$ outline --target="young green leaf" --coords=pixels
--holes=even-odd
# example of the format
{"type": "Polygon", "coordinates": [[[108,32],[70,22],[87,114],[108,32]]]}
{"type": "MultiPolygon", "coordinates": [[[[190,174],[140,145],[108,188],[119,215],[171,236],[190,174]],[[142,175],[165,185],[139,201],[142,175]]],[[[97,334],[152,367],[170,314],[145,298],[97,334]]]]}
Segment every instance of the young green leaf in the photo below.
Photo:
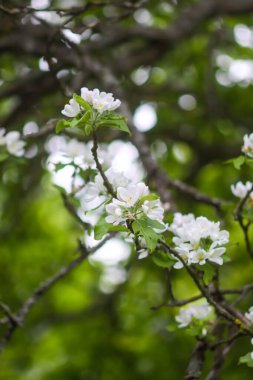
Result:
{"type": "Polygon", "coordinates": [[[92,109],[91,105],[80,96],[76,94],[73,94],[73,97],[76,102],[84,109],[87,111],[91,111],[92,113],[92,109]]]}
{"type": "Polygon", "coordinates": [[[159,250],[156,250],[152,255],[152,259],[157,266],[164,268],[170,268],[175,264],[177,260],[174,259],[170,256],[164,252],[159,250]]]}
{"type": "Polygon", "coordinates": [[[107,223],[106,222],[104,218],[103,218],[99,220],[99,221],[96,225],[94,229],[94,236],[96,240],[101,240],[106,233],[108,233],[109,230],[111,225],[107,223]]]}
{"type": "Polygon", "coordinates": [[[86,124],[90,121],[92,114],[92,112],[91,111],[87,111],[79,120],[77,125],[80,127],[85,127],[86,124]]]}
{"type": "Polygon", "coordinates": [[[127,133],[131,134],[131,133],[127,125],[125,118],[114,118],[110,117],[112,118],[103,118],[98,121],[96,125],[98,127],[111,127],[127,133]]]}
{"type": "Polygon", "coordinates": [[[141,198],[140,201],[142,203],[147,200],[148,200],[150,201],[159,199],[159,196],[153,193],[151,193],[141,198]]]}
{"type": "Polygon", "coordinates": [[[136,219],[132,224],[132,228],[135,234],[141,235],[145,240],[148,248],[152,251],[154,250],[157,244],[157,242],[160,236],[151,228],[147,225],[146,221],[141,219],[136,219]]]}
{"type": "Polygon", "coordinates": [[[124,226],[113,226],[112,224],[108,224],[105,220],[104,216],[103,218],[101,218],[97,224],[94,229],[94,236],[96,240],[101,240],[105,234],[106,236],[106,234],[111,231],[120,232],[129,232],[129,230],[124,226]]]}
{"type": "Polygon", "coordinates": [[[235,169],[240,170],[241,166],[245,163],[246,159],[246,157],[241,155],[242,156],[238,156],[238,157],[227,160],[225,163],[232,163],[235,168],[235,169]]]}
{"type": "Polygon", "coordinates": [[[147,226],[153,228],[157,229],[164,230],[164,225],[157,221],[153,219],[148,218],[147,216],[143,216],[142,219],[145,220],[147,226]]]}
{"type": "Polygon", "coordinates": [[[62,119],[61,121],[60,119],[56,125],[56,133],[58,133],[65,129],[70,127],[70,123],[67,121],[62,119]]]}
{"type": "Polygon", "coordinates": [[[252,359],[251,354],[250,352],[245,355],[239,358],[239,364],[245,364],[249,367],[253,367],[253,357],[252,359]]]}
{"type": "Polygon", "coordinates": [[[202,269],[204,273],[203,276],[203,280],[206,285],[208,285],[213,278],[215,273],[215,268],[212,264],[208,263],[207,263],[202,267],[201,265],[201,271],[202,269]]]}

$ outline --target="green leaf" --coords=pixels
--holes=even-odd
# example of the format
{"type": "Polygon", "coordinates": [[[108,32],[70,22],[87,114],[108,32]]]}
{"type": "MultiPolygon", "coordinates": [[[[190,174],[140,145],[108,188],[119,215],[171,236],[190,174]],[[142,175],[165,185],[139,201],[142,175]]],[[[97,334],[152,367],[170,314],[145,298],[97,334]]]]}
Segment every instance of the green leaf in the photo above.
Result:
{"type": "Polygon", "coordinates": [[[164,252],[159,250],[156,250],[152,255],[152,259],[157,266],[164,268],[170,268],[175,264],[177,260],[174,259],[170,256],[164,252]]]}
{"type": "MultiPolygon", "coordinates": [[[[62,163],[56,163],[55,166],[55,170],[56,172],[64,168],[65,168],[66,164],[62,163]]],[[[67,165],[69,165],[68,163],[67,165]]]]}
{"type": "Polygon", "coordinates": [[[240,155],[242,156],[239,156],[235,158],[227,160],[225,163],[232,163],[234,165],[235,169],[240,170],[241,166],[245,163],[246,159],[246,156],[240,155]]]}
{"type": "Polygon", "coordinates": [[[85,126],[89,121],[91,119],[92,113],[91,111],[87,111],[79,120],[77,125],[81,127],[85,127],[85,126]]]}
{"type": "Polygon", "coordinates": [[[72,128],[76,127],[79,123],[79,119],[75,118],[74,118],[69,122],[69,126],[72,128]]]}
{"type": "Polygon", "coordinates": [[[97,224],[96,225],[94,229],[94,236],[96,240],[101,240],[106,233],[108,233],[109,230],[111,225],[106,222],[104,218],[101,218],[97,224]]]}
{"type": "Polygon", "coordinates": [[[250,352],[245,355],[239,358],[239,364],[245,364],[249,367],[253,367],[253,359],[251,357],[251,352],[250,352]]]}
{"type": "Polygon", "coordinates": [[[73,94],[73,97],[76,102],[84,109],[87,111],[91,111],[92,113],[92,109],[91,105],[80,96],[76,94],[73,94]]]}
{"type": "Polygon", "coordinates": [[[215,268],[212,264],[208,263],[207,263],[202,267],[201,265],[201,270],[204,272],[203,276],[203,280],[206,285],[208,285],[213,278],[215,273],[215,268]]]}
{"type": "Polygon", "coordinates": [[[245,156],[241,156],[237,157],[235,160],[234,158],[233,164],[236,169],[240,170],[240,167],[244,164],[245,160],[245,156]]]}
{"type": "Polygon", "coordinates": [[[58,133],[65,129],[70,127],[70,123],[67,121],[62,119],[61,121],[60,119],[56,125],[56,133],[58,133]]]}
{"type": "Polygon", "coordinates": [[[111,127],[127,133],[131,134],[126,122],[126,119],[121,117],[122,118],[114,118],[112,117],[108,118],[104,117],[106,118],[101,118],[96,124],[97,127],[111,127]]]}
{"type": "Polygon", "coordinates": [[[85,133],[88,137],[91,133],[92,131],[92,125],[90,123],[86,123],[85,128],[85,133]]]}
{"type": "MultiPolygon", "coordinates": [[[[248,221],[252,223],[253,221],[253,217],[252,206],[248,207],[247,208],[245,207],[242,213],[242,216],[247,219],[248,219],[248,221]]],[[[248,206],[247,204],[246,206],[248,206]]]]}
{"type": "Polygon", "coordinates": [[[96,240],[101,240],[105,234],[106,235],[108,232],[112,231],[121,232],[129,232],[129,230],[124,226],[115,226],[106,222],[104,217],[102,218],[101,218],[97,224],[94,229],[94,236],[96,240]]]}
{"type": "Polygon", "coordinates": [[[163,229],[165,228],[164,225],[157,221],[153,219],[151,219],[146,216],[145,215],[142,219],[146,221],[148,227],[154,228],[157,229],[163,229]]]}
{"type": "Polygon", "coordinates": [[[159,199],[159,196],[153,193],[151,193],[145,196],[140,199],[140,203],[141,201],[142,203],[147,200],[151,201],[159,199]]]}
{"type": "Polygon", "coordinates": [[[222,255],[223,261],[223,263],[226,263],[231,261],[231,257],[226,254],[224,254],[222,255]]]}
{"type": "Polygon", "coordinates": [[[86,182],[89,181],[93,181],[97,173],[97,171],[95,169],[89,168],[85,170],[80,169],[80,170],[79,174],[82,179],[86,182]]]}
{"type": "Polygon", "coordinates": [[[146,242],[148,248],[152,251],[154,250],[157,244],[157,242],[160,237],[154,230],[147,225],[147,221],[143,219],[137,219],[132,223],[132,227],[135,234],[137,234],[143,236],[146,242]]]}

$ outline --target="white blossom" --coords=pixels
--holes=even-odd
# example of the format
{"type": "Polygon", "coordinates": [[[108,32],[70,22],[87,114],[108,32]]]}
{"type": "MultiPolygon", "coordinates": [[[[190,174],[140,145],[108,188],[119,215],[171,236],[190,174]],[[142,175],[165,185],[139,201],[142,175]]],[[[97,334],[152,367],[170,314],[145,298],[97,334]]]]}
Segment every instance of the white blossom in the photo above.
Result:
{"type": "Polygon", "coordinates": [[[151,219],[157,220],[157,221],[161,223],[163,219],[164,210],[161,204],[160,198],[155,200],[147,200],[143,202],[142,208],[143,212],[151,219]]]}
{"type": "Polygon", "coordinates": [[[15,156],[20,157],[24,154],[24,150],[25,142],[21,139],[21,135],[20,134],[18,131],[11,131],[5,135],[5,142],[7,150],[9,153],[15,156]]]}
{"type": "MultiPolygon", "coordinates": [[[[244,198],[248,192],[252,187],[253,185],[252,183],[248,181],[244,184],[240,181],[233,185],[231,185],[231,190],[234,195],[239,198],[244,198]]],[[[251,193],[250,194],[250,198],[253,198],[253,192],[251,193]]]]}
{"type": "Polygon", "coordinates": [[[80,110],[81,110],[79,105],[76,101],[75,99],[70,99],[69,104],[66,104],[64,108],[61,112],[64,115],[68,117],[75,117],[79,114],[80,110]]]}
{"type": "Polygon", "coordinates": [[[79,157],[83,157],[86,149],[85,148],[85,144],[82,143],[75,139],[71,139],[70,141],[66,142],[65,146],[63,149],[64,154],[74,160],[74,159],[79,157]]]}
{"type": "MultiPolygon", "coordinates": [[[[104,185],[104,181],[101,175],[97,174],[94,180],[94,182],[89,182],[85,188],[84,197],[85,202],[89,202],[93,200],[102,195],[106,195],[107,191],[104,185]]],[[[111,168],[105,171],[105,175],[115,191],[116,191],[118,187],[123,186],[127,186],[129,182],[129,181],[124,174],[119,172],[116,172],[111,168]]]]}
{"type": "Polygon", "coordinates": [[[82,88],[81,89],[81,97],[90,104],[92,104],[93,100],[93,98],[94,94],[92,93],[96,90],[89,90],[88,88],[84,87],[82,88]]]}
{"type": "MultiPolygon", "coordinates": [[[[199,217],[195,218],[192,214],[184,215],[176,213],[173,222],[168,229],[174,233],[173,241],[176,250],[182,259],[187,265],[196,264],[204,265],[208,261],[221,265],[223,264],[223,260],[222,256],[225,252],[223,245],[228,243],[229,239],[229,233],[224,230],[220,230],[220,223],[211,222],[206,217],[199,217]]],[[[178,270],[183,267],[183,263],[179,259],[174,266],[178,270]]]]}
{"type": "Polygon", "coordinates": [[[148,250],[144,248],[143,248],[139,250],[138,253],[138,259],[141,259],[139,260],[146,258],[148,255],[148,250]]]}
{"type": "Polygon", "coordinates": [[[249,157],[253,158],[253,133],[249,134],[251,135],[245,135],[243,139],[244,141],[244,143],[242,147],[242,152],[249,156],[249,157]]]}
{"type": "MultiPolygon", "coordinates": [[[[245,313],[246,318],[253,324],[253,306],[248,310],[249,311],[245,313]]],[[[253,342],[252,343],[253,345],[253,342]]]]}
{"type": "Polygon", "coordinates": [[[149,194],[149,191],[147,186],[142,182],[139,183],[135,185],[131,185],[125,188],[126,187],[119,187],[117,190],[117,199],[118,199],[117,203],[122,206],[128,208],[126,207],[131,207],[135,205],[141,198],[149,194]]]}
{"type": "Polygon", "coordinates": [[[176,320],[179,324],[179,328],[187,327],[189,325],[194,321],[194,319],[200,320],[204,319],[209,315],[212,310],[211,306],[205,303],[200,305],[194,306],[196,305],[190,305],[184,308],[180,308],[180,313],[175,318],[176,320]]]}
{"type": "Polygon", "coordinates": [[[136,184],[131,184],[125,188],[121,186],[117,188],[117,198],[114,198],[111,203],[106,206],[106,211],[108,215],[105,220],[109,223],[113,223],[109,220],[113,219],[114,220],[113,224],[117,223],[118,224],[123,221],[130,220],[135,220],[139,216],[142,211],[141,206],[138,205],[138,201],[145,196],[149,194],[149,190],[147,186],[142,182],[136,184]],[[115,219],[115,212],[118,208],[122,211],[120,215],[118,210],[116,213],[121,218],[115,219]]]}
{"type": "Polygon", "coordinates": [[[121,102],[120,100],[116,99],[114,99],[113,94],[104,92],[100,92],[98,89],[90,90],[88,88],[84,87],[82,88],[81,89],[81,97],[94,107],[93,108],[97,110],[100,114],[106,111],[112,111],[116,109],[120,106],[121,102]]]}
{"type": "Polygon", "coordinates": [[[148,251],[146,242],[144,238],[142,237],[139,238],[139,243],[140,249],[138,251],[138,259],[143,259],[147,257],[148,257],[148,253],[149,253],[148,251]]]}
{"type": "Polygon", "coordinates": [[[114,202],[112,202],[106,206],[106,210],[108,214],[108,215],[106,218],[106,222],[114,225],[118,225],[126,219],[123,217],[122,216],[123,213],[121,208],[114,202]]]}

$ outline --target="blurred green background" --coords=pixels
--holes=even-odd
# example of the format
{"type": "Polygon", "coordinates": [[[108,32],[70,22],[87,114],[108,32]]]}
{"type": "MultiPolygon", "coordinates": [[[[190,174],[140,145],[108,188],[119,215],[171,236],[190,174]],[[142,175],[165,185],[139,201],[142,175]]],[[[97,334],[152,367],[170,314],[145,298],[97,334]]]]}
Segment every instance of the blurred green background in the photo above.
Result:
{"type": "MultiPolygon", "coordinates": [[[[111,5],[95,5],[94,0],[91,7],[72,20],[67,27],[79,35],[86,33],[88,37],[83,37],[80,46],[92,46],[94,54],[103,64],[109,63],[122,83],[133,114],[137,113],[141,105],[149,106],[140,118],[155,119],[144,127],[148,142],[161,167],[173,178],[185,181],[211,196],[226,199],[232,202],[219,215],[209,206],[198,203],[172,189],[179,212],[190,212],[216,220],[222,218],[224,227],[230,231],[232,244],[228,251],[232,261],[224,265],[221,274],[221,287],[226,288],[241,286],[252,281],[252,265],[246,253],[243,236],[231,214],[236,203],[229,186],[239,180],[253,180],[252,171],[247,167],[238,171],[224,161],[240,154],[243,135],[252,132],[253,72],[253,14],[218,17],[203,22],[190,38],[183,39],[172,48],[161,46],[162,53],[150,60],[143,55],[145,51],[151,51],[158,42],[127,36],[124,41],[103,44],[120,27],[129,30],[135,27],[148,27],[167,28],[186,7],[194,7],[197,1],[148,1],[135,10],[126,11],[111,5]],[[117,62],[121,57],[130,59],[122,68],[117,62]],[[132,63],[135,51],[144,56],[132,63]],[[96,41],[102,41],[102,47],[96,46],[96,41]]],[[[196,341],[182,330],[172,331],[167,327],[173,324],[178,309],[162,308],[153,312],[152,307],[167,300],[168,294],[165,270],[155,266],[151,258],[139,261],[134,252],[113,264],[90,258],[54,286],[30,311],[22,328],[18,328],[0,359],[0,380],[107,380],[118,379],[127,380],[182,379],[191,353],[196,341]],[[114,281],[118,269],[125,275],[124,280],[114,281]]],[[[83,231],[64,207],[60,194],[54,186],[46,165],[47,155],[44,145],[53,134],[28,142],[29,147],[36,146],[36,154],[29,159],[10,158],[0,163],[1,176],[0,199],[0,299],[16,312],[38,285],[76,257],[77,240],[83,237],[83,231]]],[[[9,14],[1,10],[0,105],[1,126],[9,130],[22,130],[27,123],[34,122],[41,129],[49,119],[58,118],[69,93],[83,86],[102,88],[98,79],[78,66],[74,67],[66,61],[52,61],[51,73],[45,66],[45,59],[53,60],[58,45],[62,43],[55,26],[46,18],[41,24],[52,31],[44,36],[44,30],[36,32],[41,22],[31,22],[32,13],[9,14]],[[24,45],[8,47],[7,41],[21,33],[24,45]],[[36,53],[34,47],[23,47],[28,40],[43,48],[36,53]],[[51,43],[49,51],[45,47],[51,43]]],[[[228,355],[222,380],[252,379],[252,369],[237,364],[238,358],[250,350],[249,338],[241,338],[228,355]]],[[[184,271],[173,270],[172,274],[175,294],[179,299],[195,295],[196,289],[184,271]]],[[[5,7],[70,8],[74,5],[81,6],[86,2],[57,1],[45,2],[36,1],[8,2],[5,7]]],[[[107,131],[100,136],[101,141],[106,142],[127,137],[107,131]]],[[[245,312],[253,303],[252,295],[248,294],[238,306],[245,312]]],[[[208,353],[203,380],[212,361],[208,353]]],[[[6,327],[0,326],[1,334],[6,327]]]]}

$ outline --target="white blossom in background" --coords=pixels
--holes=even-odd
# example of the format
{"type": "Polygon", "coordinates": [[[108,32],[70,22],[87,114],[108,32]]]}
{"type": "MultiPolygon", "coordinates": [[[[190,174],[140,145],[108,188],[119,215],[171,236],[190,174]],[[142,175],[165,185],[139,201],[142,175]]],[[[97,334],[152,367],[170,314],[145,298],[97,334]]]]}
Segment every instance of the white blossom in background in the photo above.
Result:
{"type": "Polygon", "coordinates": [[[79,105],[76,101],[75,99],[70,99],[69,104],[66,104],[61,112],[64,116],[71,117],[75,117],[79,114],[81,110],[79,105]]]}
{"type": "Polygon", "coordinates": [[[246,318],[251,322],[252,325],[253,323],[253,306],[248,310],[249,311],[245,313],[246,318]]]}
{"type": "MultiPolygon", "coordinates": [[[[199,217],[195,218],[193,214],[183,215],[176,212],[173,223],[167,228],[174,234],[173,241],[176,250],[182,259],[187,265],[196,264],[204,265],[208,261],[221,265],[223,264],[223,260],[222,256],[226,250],[223,246],[229,242],[229,233],[225,230],[220,230],[220,222],[212,222],[204,217],[199,217]]],[[[179,259],[174,266],[178,270],[183,267],[183,263],[179,259]]]]}
{"type": "MultiPolygon", "coordinates": [[[[99,174],[97,174],[93,182],[89,182],[85,187],[83,194],[83,200],[87,202],[93,201],[95,199],[102,196],[106,196],[107,195],[107,191],[104,185],[103,177],[99,174]]],[[[115,191],[116,191],[118,187],[122,186],[126,186],[129,184],[129,180],[123,173],[117,172],[110,168],[111,169],[109,169],[105,171],[105,175],[115,191]]],[[[101,198],[101,202],[103,201],[101,198]]]]}
{"type": "Polygon", "coordinates": [[[65,155],[73,160],[74,160],[81,157],[83,158],[85,157],[86,147],[84,143],[82,143],[75,139],[72,139],[67,142],[66,142],[65,146],[62,151],[65,155]]]}
{"type": "Polygon", "coordinates": [[[194,319],[198,320],[202,320],[206,318],[210,313],[212,310],[211,306],[206,303],[200,305],[194,306],[196,305],[190,305],[184,308],[180,308],[180,313],[175,318],[179,325],[179,328],[181,328],[189,326],[194,320],[194,319]]]}
{"type": "Polygon", "coordinates": [[[244,153],[251,158],[253,158],[253,133],[249,134],[251,135],[245,135],[243,139],[244,141],[244,143],[242,147],[242,152],[244,153]]]}
{"type": "Polygon", "coordinates": [[[148,251],[145,239],[142,236],[139,240],[139,246],[141,247],[138,251],[138,259],[140,259],[140,260],[145,258],[148,257],[149,252],[148,251]]]}
{"type": "MultiPolygon", "coordinates": [[[[75,139],[67,139],[61,136],[57,136],[53,138],[49,144],[53,146],[47,147],[50,154],[49,162],[53,162],[55,164],[59,162],[65,163],[67,159],[71,161],[78,165],[83,169],[91,168],[95,169],[96,167],[94,159],[91,150],[93,143],[90,141],[86,143],[79,141],[75,139]],[[57,140],[55,144],[53,140],[57,140]]],[[[106,151],[106,146],[105,148],[103,145],[98,148],[98,155],[100,163],[107,169],[110,165],[110,159],[106,151]]]]}
{"type": "Polygon", "coordinates": [[[113,111],[119,107],[121,103],[122,102],[118,99],[114,99],[113,95],[112,93],[100,92],[98,89],[90,90],[85,87],[81,88],[81,97],[89,103],[95,109],[101,114],[106,111],[113,111]]]}
{"type": "Polygon", "coordinates": [[[4,130],[6,129],[2,128],[0,130],[0,145],[5,147],[9,154],[19,157],[23,156],[25,152],[24,148],[26,143],[22,140],[20,132],[16,131],[12,131],[4,135],[6,131],[4,130]]]}
{"type": "MultiPolygon", "coordinates": [[[[245,197],[248,192],[249,192],[253,185],[252,183],[248,181],[244,184],[240,181],[233,185],[231,185],[231,190],[233,194],[234,195],[239,198],[241,199],[245,197]]],[[[253,198],[253,192],[251,193],[250,194],[250,198],[253,198]]]]}

